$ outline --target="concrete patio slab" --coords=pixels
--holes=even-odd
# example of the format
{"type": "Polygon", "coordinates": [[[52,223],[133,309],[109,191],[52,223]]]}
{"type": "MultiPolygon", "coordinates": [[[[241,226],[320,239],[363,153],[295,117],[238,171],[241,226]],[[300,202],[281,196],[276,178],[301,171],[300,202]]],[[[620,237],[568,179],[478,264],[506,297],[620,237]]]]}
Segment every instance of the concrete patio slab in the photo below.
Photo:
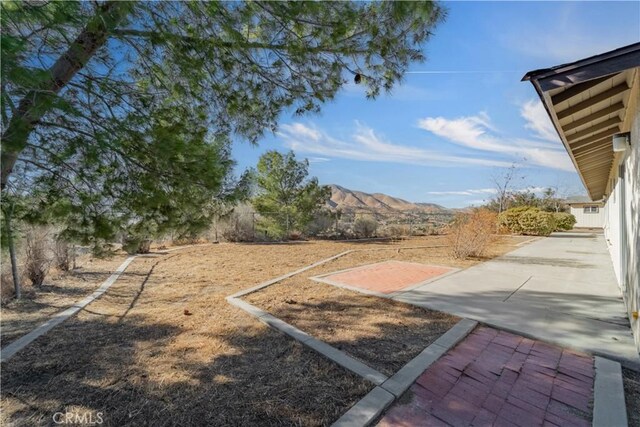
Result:
{"type": "Polygon", "coordinates": [[[530,243],[503,256],[431,282],[422,286],[392,297],[396,300],[472,319],[520,334],[574,349],[604,356],[636,368],[640,367],[640,359],[634,345],[621,294],[616,282],[605,241],[601,234],[571,233],[560,233],[530,243]]]}
{"type": "Polygon", "coordinates": [[[329,273],[313,277],[313,280],[356,291],[384,297],[408,290],[430,282],[438,278],[459,271],[455,268],[411,262],[390,260],[329,273]]]}

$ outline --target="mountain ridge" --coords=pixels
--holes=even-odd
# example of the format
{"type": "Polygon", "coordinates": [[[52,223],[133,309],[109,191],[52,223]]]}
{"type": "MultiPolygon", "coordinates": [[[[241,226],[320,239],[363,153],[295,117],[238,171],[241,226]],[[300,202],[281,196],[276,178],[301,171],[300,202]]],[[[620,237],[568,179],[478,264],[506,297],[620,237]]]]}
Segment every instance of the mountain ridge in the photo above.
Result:
{"type": "Polygon", "coordinates": [[[328,203],[332,209],[353,210],[369,210],[406,212],[410,211],[430,213],[450,213],[452,210],[437,204],[421,202],[416,203],[382,193],[368,193],[356,190],[352,190],[342,186],[334,184],[330,184],[331,192],[331,197],[328,203]]]}

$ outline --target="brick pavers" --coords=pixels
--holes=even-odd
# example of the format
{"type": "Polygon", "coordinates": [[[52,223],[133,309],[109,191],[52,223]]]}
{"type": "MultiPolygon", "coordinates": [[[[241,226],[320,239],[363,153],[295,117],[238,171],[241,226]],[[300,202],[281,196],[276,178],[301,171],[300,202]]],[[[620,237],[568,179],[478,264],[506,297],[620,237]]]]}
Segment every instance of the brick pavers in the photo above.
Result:
{"type": "Polygon", "coordinates": [[[462,342],[432,365],[419,377],[405,397],[393,406],[379,422],[378,426],[564,426],[590,426],[592,417],[594,374],[593,359],[589,356],[505,332],[482,326],[477,328],[462,342]]]}
{"type": "Polygon", "coordinates": [[[389,294],[423,282],[454,270],[451,268],[407,262],[395,261],[389,261],[381,263],[373,264],[334,274],[323,276],[325,280],[339,284],[346,285],[382,293],[389,294]]]}

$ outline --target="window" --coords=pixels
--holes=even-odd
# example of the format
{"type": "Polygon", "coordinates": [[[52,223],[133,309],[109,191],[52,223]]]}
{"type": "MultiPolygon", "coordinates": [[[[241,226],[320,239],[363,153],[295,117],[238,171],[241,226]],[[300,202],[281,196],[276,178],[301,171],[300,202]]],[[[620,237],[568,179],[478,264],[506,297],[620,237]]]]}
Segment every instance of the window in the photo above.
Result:
{"type": "Polygon", "coordinates": [[[585,206],[583,209],[585,214],[598,213],[599,211],[599,207],[597,206],[585,206]]]}

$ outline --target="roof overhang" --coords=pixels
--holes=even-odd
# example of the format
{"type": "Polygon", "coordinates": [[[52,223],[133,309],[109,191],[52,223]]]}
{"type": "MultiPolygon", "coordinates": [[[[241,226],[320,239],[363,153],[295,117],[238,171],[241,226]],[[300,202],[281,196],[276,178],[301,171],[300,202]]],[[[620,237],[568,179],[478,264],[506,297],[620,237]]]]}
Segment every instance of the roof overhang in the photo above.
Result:
{"type": "Polygon", "coordinates": [[[640,72],[640,42],[616,50],[567,64],[529,72],[521,79],[531,81],[546,109],[591,199],[600,201],[607,193],[607,186],[614,162],[614,153],[612,147],[612,136],[617,133],[627,131],[627,119],[633,88],[637,89],[640,72]]]}

